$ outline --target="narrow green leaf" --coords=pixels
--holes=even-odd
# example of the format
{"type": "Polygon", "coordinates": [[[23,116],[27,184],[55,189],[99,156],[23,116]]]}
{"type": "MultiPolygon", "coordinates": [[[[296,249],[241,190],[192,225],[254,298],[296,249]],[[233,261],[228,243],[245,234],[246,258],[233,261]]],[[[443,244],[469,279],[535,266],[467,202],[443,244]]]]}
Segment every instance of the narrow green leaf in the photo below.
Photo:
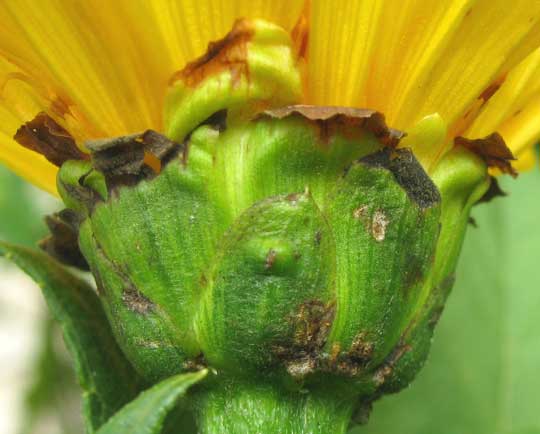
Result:
{"type": "Polygon", "coordinates": [[[510,196],[473,208],[473,215],[478,227],[469,227],[457,275],[457,281],[435,335],[431,356],[424,370],[409,389],[395,396],[385,397],[375,405],[369,425],[356,428],[353,432],[360,434],[535,434],[540,433],[539,397],[540,377],[537,370],[540,365],[540,323],[538,316],[540,305],[540,276],[538,260],[540,256],[540,202],[537,195],[540,190],[540,172],[523,173],[517,181],[502,178],[503,188],[510,196]]]}
{"type": "Polygon", "coordinates": [[[0,254],[15,263],[40,286],[51,312],[62,328],[66,345],[73,357],[78,380],[83,390],[83,404],[87,433],[93,433],[121,407],[138,393],[140,384],[139,378],[116,344],[97,295],[87,283],[77,277],[46,254],[28,248],[0,242],[0,254]]]}
{"type": "MultiPolygon", "coordinates": [[[[123,408],[108,421],[98,432],[98,434],[157,434],[161,432],[165,418],[191,386],[200,381],[207,375],[206,369],[198,372],[177,375],[161,382],[146,391],[141,393],[138,397],[123,408]]],[[[176,433],[179,434],[183,432],[183,427],[177,427],[176,433]]]]}

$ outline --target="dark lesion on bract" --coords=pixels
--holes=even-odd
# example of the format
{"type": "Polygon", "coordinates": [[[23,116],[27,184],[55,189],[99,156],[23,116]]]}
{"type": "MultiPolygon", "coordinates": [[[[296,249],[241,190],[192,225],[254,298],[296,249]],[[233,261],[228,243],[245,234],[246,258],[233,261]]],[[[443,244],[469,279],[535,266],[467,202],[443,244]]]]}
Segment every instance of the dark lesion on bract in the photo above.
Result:
{"type": "Polygon", "coordinates": [[[185,372],[186,371],[191,372],[195,372],[199,371],[208,367],[208,363],[203,353],[202,352],[197,355],[197,356],[190,358],[189,358],[184,362],[182,366],[185,372]]]}
{"type": "Polygon", "coordinates": [[[131,311],[138,314],[145,315],[154,311],[155,306],[153,302],[141,293],[138,289],[133,286],[128,286],[123,289],[122,295],[122,301],[127,308],[131,311]]]}
{"type": "Polygon", "coordinates": [[[354,377],[368,372],[374,354],[375,346],[366,332],[362,331],[357,334],[348,348],[344,349],[336,341],[329,350],[327,345],[330,332],[335,316],[335,302],[325,303],[319,300],[308,300],[300,305],[296,312],[289,319],[293,335],[285,342],[274,345],[273,353],[276,358],[285,368],[288,374],[296,380],[302,380],[311,374],[318,372],[324,372],[336,374],[348,377],[354,377]]]}
{"type": "Polygon", "coordinates": [[[423,209],[429,208],[435,206],[440,203],[441,199],[439,191],[429,176],[415,157],[410,149],[404,148],[394,149],[385,148],[378,152],[369,155],[361,159],[360,163],[373,167],[379,167],[389,170],[394,176],[399,185],[405,190],[411,199],[423,209]]]}
{"type": "MultiPolygon", "coordinates": [[[[182,142],[173,141],[164,135],[153,130],[148,130],[143,133],[108,139],[86,141],[85,146],[90,152],[93,167],[105,176],[108,190],[110,191],[122,186],[134,186],[143,180],[155,177],[172,161],[179,158],[181,164],[186,165],[189,152],[190,132],[182,142]]],[[[219,110],[200,123],[196,128],[207,125],[221,132],[227,128],[227,110],[219,110]]]]}
{"type": "Polygon", "coordinates": [[[375,384],[379,387],[383,385],[392,374],[395,366],[407,352],[411,351],[413,349],[409,344],[399,343],[389,355],[385,361],[375,372],[373,376],[373,380],[375,384]]]}
{"type": "Polygon", "coordinates": [[[46,217],[46,223],[50,231],[51,235],[40,242],[39,246],[48,254],[66,265],[75,267],[85,271],[89,271],[89,267],[79,248],[78,241],[78,234],[80,222],[80,218],[77,213],[69,209],[66,209],[52,215],[46,217]]]}
{"type": "Polygon", "coordinates": [[[288,319],[291,326],[292,334],[291,338],[285,342],[274,345],[273,349],[273,353],[280,362],[283,363],[288,373],[294,378],[301,379],[320,368],[321,361],[321,357],[335,314],[335,303],[325,303],[320,300],[308,300],[300,305],[295,313],[288,319]]]}
{"type": "MultiPolygon", "coordinates": [[[[91,214],[96,204],[104,200],[100,192],[96,191],[87,184],[86,178],[98,173],[105,178],[106,187],[109,193],[115,191],[120,187],[136,185],[143,180],[152,178],[158,175],[166,165],[180,156],[180,164],[186,164],[189,135],[183,143],[178,143],[155,131],[149,130],[142,133],[108,139],[86,141],[85,146],[89,153],[82,152],[71,135],[50,117],[44,113],[39,113],[34,119],[20,127],[14,138],[21,145],[41,154],[54,164],[61,167],[68,160],[90,160],[91,164],[88,171],[80,176],[77,183],[68,183],[59,181],[67,194],[76,202],[82,204],[91,214]]],[[[65,265],[72,266],[88,271],[88,265],[80,251],[78,243],[78,235],[79,225],[86,216],[74,210],[67,209],[45,218],[51,234],[39,244],[42,249],[65,265]]],[[[220,131],[226,128],[227,110],[221,110],[202,122],[220,131]]]]}
{"type": "MultiPolygon", "coordinates": [[[[162,168],[179,154],[185,151],[185,144],[176,142],[153,130],[148,130],[141,133],[114,138],[90,140],[83,144],[89,153],[83,152],[78,146],[71,134],[57,123],[54,119],[45,113],[41,112],[37,114],[35,118],[21,126],[14,136],[14,140],[22,146],[42,155],[49,161],[59,167],[69,160],[91,160],[93,167],[104,175],[107,181],[107,186],[110,190],[119,185],[136,185],[139,181],[159,174],[162,168]]],[[[83,184],[81,181],[81,189],[72,192],[86,201],[96,196],[89,193],[85,196],[83,184]]],[[[217,113],[209,122],[223,122],[226,117],[221,113],[217,113]]]]}
{"type": "Polygon", "coordinates": [[[339,345],[335,345],[333,353],[326,362],[326,367],[328,371],[335,372],[350,377],[354,377],[366,371],[372,360],[375,347],[374,343],[369,339],[367,332],[361,331],[356,335],[347,351],[339,351],[339,345]]]}
{"type": "Polygon", "coordinates": [[[148,130],[144,133],[108,139],[87,141],[85,145],[90,150],[93,167],[104,175],[109,189],[122,185],[135,185],[143,179],[155,176],[160,173],[164,165],[173,159],[185,149],[185,145],[176,142],[153,130],[148,130]]]}

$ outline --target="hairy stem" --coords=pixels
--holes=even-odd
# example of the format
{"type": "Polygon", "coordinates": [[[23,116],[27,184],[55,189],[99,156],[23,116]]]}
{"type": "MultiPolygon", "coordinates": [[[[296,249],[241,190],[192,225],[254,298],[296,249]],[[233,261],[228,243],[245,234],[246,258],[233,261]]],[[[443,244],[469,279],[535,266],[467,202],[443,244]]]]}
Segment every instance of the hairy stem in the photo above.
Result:
{"type": "Polygon", "coordinates": [[[200,392],[197,398],[196,415],[200,434],[330,434],[342,434],[347,431],[355,400],[329,390],[291,392],[271,385],[250,384],[237,382],[230,382],[200,392]]]}

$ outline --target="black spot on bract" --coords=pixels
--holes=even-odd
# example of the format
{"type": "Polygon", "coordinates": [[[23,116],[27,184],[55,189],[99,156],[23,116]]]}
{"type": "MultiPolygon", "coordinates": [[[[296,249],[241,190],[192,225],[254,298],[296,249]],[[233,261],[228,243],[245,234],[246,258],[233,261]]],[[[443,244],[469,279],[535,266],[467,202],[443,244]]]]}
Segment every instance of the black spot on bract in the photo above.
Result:
{"type": "Polygon", "coordinates": [[[440,194],[437,188],[413,154],[411,150],[406,148],[394,149],[385,148],[377,152],[369,155],[361,159],[359,162],[369,166],[384,168],[392,172],[396,180],[399,184],[407,193],[410,198],[422,208],[429,208],[440,203],[441,199],[440,194]]]}

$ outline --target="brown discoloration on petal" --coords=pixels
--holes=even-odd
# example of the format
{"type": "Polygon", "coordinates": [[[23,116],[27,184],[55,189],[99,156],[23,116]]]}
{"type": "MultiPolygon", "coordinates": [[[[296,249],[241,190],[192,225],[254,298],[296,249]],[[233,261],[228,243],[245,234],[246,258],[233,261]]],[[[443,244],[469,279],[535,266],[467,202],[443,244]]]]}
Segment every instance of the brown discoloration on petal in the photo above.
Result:
{"type": "Polygon", "coordinates": [[[472,124],[477,117],[481,110],[485,102],[479,98],[474,100],[474,101],[464,114],[459,118],[458,118],[454,124],[449,127],[448,132],[449,137],[455,137],[464,134],[467,130],[472,124]]]}
{"type": "Polygon", "coordinates": [[[46,113],[41,112],[32,120],[23,125],[19,128],[14,136],[15,141],[26,148],[41,154],[49,161],[59,167],[67,160],[77,160],[88,159],[88,155],[82,152],[77,146],[75,141],[68,131],[63,128],[46,113]]]}
{"type": "Polygon", "coordinates": [[[449,129],[450,137],[462,136],[471,126],[480,114],[486,104],[497,92],[501,87],[506,79],[506,75],[502,75],[485,88],[472,103],[465,112],[449,129]]]}
{"type": "Polygon", "coordinates": [[[309,39],[309,30],[310,2],[306,0],[303,10],[296,23],[291,33],[291,38],[293,42],[294,51],[296,55],[299,59],[307,59],[309,39]]]}
{"type": "Polygon", "coordinates": [[[187,86],[192,87],[196,87],[206,78],[228,70],[231,74],[233,78],[233,83],[238,82],[242,76],[249,76],[249,71],[247,60],[247,46],[254,34],[254,28],[248,20],[244,19],[239,19],[234,24],[232,29],[223,39],[209,43],[207,51],[204,55],[189,63],[181,70],[174,74],[171,78],[169,84],[171,85],[180,80],[187,86]]]}
{"type": "Polygon", "coordinates": [[[512,167],[511,163],[515,158],[511,150],[509,149],[501,135],[497,133],[493,133],[484,138],[478,139],[469,139],[462,137],[456,137],[454,141],[455,145],[463,146],[483,159],[489,167],[493,167],[498,168],[501,172],[509,174],[514,177],[518,176],[516,170],[512,167]]]}
{"type": "Polygon", "coordinates": [[[52,100],[49,108],[52,113],[58,116],[63,117],[67,115],[71,115],[70,107],[73,105],[68,98],[59,96],[58,96],[52,100]]]}
{"type": "Polygon", "coordinates": [[[479,98],[485,103],[486,102],[498,91],[504,82],[506,77],[504,76],[502,77],[491,84],[481,93],[479,98]]]}
{"type": "Polygon", "coordinates": [[[378,140],[384,145],[390,147],[395,148],[401,139],[405,134],[400,131],[388,128],[383,114],[372,110],[348,107],[330,106],[294,105],[264,112],[263,116],[268,116],[272,118],[283,119],[295,115],[302,116],[318,124],[320,128],[323,140],[338,131],[342,131],[346,128],[353,128],[364,129],[373,133],[378,140]]]}

